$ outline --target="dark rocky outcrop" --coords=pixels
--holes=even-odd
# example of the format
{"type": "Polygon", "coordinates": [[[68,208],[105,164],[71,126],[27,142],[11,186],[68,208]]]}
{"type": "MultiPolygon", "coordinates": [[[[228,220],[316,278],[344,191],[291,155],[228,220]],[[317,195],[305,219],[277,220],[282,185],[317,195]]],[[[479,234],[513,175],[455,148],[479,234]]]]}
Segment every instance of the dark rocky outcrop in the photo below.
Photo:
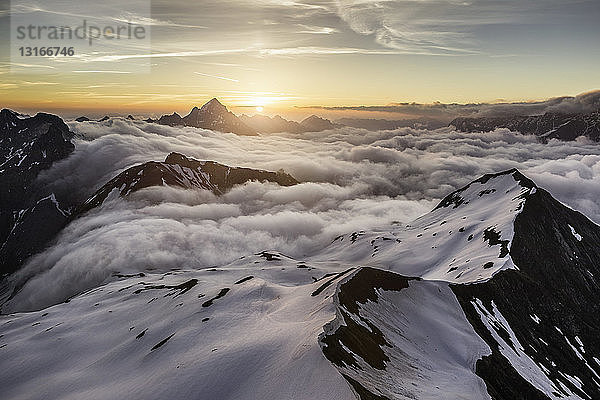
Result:
{"type": "Polygon", "coordinates": [[[592,113],[564,114],[556,113],[547,113],[542,115],[532,116],[514,116],[467,118],[463,117],[455,119],[449,124],[458,130],[464,132],[489,132],[499,128],[506,128],[527,135],[534,135],[543,140],[556,139],[567,141],[571,141],[580,136],[584,136],[595,141],[600,141],[600,112],[594,112],[592,113]]]}
{"type": "MultiPolygon", "coordinates": [[[[598,368],[594,355],[600,354],[600,304],[597,300],[600,296],[600,246],[600,227],[581,214],[563,205],[541,188],[529,196],[515,222],[515,233],[509,254],[519,269],[502,271],[487,282],[473,285],[452,285],[453,289],[473,327],[492,349],[492,353],[477,362],[477,374],[483,378],[493,400],[536,399],[549,398],[520,375],[501,354],[499,345],[481,319],[481,304],[489,315],[498,317],[498,311],[509,325],[525,353],[546,371],[555,385],[557,396],[568,397],[569,391],[583,398],[600,398],[600,389],[594,368],[598,368]],[[566,375],[580,379],[581,389],[566,375]]],[[[510,340],[506,327],[498,325],[495,329],[511,346],[519,346],[510,340]]]]}
{"type": "Polygon", "coordinates": [[[190,158],[178,153],[170,153],[163,162],[149,162],[129,168],[115,177],[101,188],[82,205],[78,208],[76,214],[88,211],[104,202],[113,191],[121,196],[126,196],[136,191],[153,186],[171,186],[189,189],[203,189],[212,191],[215,195],[221,195],[236,185],[242,184],[249,181],[273,182],[283,186],[290,186],[299,183],[293,177],[283,172],[272,172],[247,168],[231,167],[211,161],[200,161],[190,158]]]}
{"type": "Polygon", "coordinates": [[[16,270],[28,256],[37,252],[60,230],[68,217],[68,211],[53,194],[45,192],[43,188],[36,184],[36,179],[41,171],[50,168],[52,164],[65,158],[74,151],[74,145],[71,141],[74,135],[60,118],[54,115],[40,113],[32,117],[21,117],[15,112],[5,109],[0,112],[0,196],[0,274],[5,274],[16,270]]]}

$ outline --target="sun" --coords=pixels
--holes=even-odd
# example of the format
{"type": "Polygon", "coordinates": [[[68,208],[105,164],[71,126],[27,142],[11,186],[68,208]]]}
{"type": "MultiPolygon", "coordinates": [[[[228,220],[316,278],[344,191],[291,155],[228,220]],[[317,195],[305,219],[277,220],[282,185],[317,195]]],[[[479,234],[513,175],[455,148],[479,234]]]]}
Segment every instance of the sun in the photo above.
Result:
{"type": "Polygon", "coordinates": [[[265,107],[259,106],[257,106],[256,109],[256,111],[260,113],[263,112],[264,108],[265,107]]]}

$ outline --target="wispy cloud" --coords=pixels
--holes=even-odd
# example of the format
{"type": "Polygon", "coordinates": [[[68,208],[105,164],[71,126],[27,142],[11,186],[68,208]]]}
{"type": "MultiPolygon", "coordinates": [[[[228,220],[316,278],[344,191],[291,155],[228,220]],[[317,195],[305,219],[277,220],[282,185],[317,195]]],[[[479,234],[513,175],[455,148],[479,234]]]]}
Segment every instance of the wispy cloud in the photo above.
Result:
{"type": "Polygon", "coordinates": [[[243,53],[248,51],[248,49],[222,49],[218,50],[194,51],[167,52],[159,53],[130,54],[114,55],[105,55],[97,56],[93,54],[78,56],[88,62],[105,62],[118,61],[130,59],[161,58],[188,57],[193,57],[215,55],[223,55],[228,54],[243,53]]]}
{"type": "Polygon", "coordinates": [[[376,42],[384,47],[408,51],[414,50],[470,54],[480,52],[482,48],[480,34],[475,33],[479,28],[488,27],[509,26],[532,23],[537,19],[545,20],[543,15],[559,3],[555,0],[543,0],[535,3],[510,0],[501,2],[482,0],[450,0],[446,1],[430,0],[403,0],[382,2],[377,0],[339,0],[337,10],[339,16],[352,30],[361,35],[373,37],[376,42]]]}
{"type": "MultiPolygon", "coordinates": [[[[338,5],[338,14],[348,25],[352,30],[361,35],[372,36],[377,43],[387,48],[402,50],[408,52],[414,51],[419,52],[476,53],[477,49],[474,45],[473,40],[468,31],[468,21],[454,26],[445,26],[444,19],[455,13],[460,13],[459,9],[472,10],[472,3],[448,1],[444,2],[426,0],[417,2],[413,1],[383,2],[372,0],[339,0],[338,5]]],[[[465,16],[469,12],[462,12],[465,16]]]]}
{"type": "Polygon", "coordinates": [[[220,76],[214,75],[198,72],[194,72],[195,74],[206,77],[214,78],[218,79],[223,80],[234,82],[239,82],[239,80],[231,78],[220,76]]]}
{"type": "Polygon", "coordinates": [[[174,58],[195,57],[225,55],[241,54],[259,56],[283,56],[306,55],[346,55],[350,54],[373,55],[384,55],[417,54],[439,56],[454,56],[458,55],[444,52],[419,51],[419,50],[408,51],[396,49],[375,49],[344,47],[329,47],[307,46],[304,47],[262,48],[255,47],[251,48],[227,49],[222,49],[199,51],[159,52],[154,53],[101,55],[91,54],[81,54],[74,57],[73,61],[78,60],[89,62],[110,62],[135,59],[158,58],[174,58]]]}
{"type": "Polygon", "coordinates": [[[332,34],[338,32],[340,32],[335,28],[330,27],[314,26],[301,24],[300,26],[304,29],[300,31],[297,33],[316,34],[332,34]]]}
{"type": "Polygon", "coordinates": [[[18,83],[19,85],[30,86],[36,86],[55,85],[59,85],[59,83],[58,82],[42,81],[19,81],[18,83]]]}
{"type": "Polygon", "coordinates": [[[173,27],[180,28],[203,29],[208,29],[208,27],[200,25],[184,24],[178,23],[168,20],[163,20],[155,18],[151,18],[145,17],[130,13],[125,13],[118,17],[112,18],[114,21],[124,23],[129,23],[148,26],[154,26],[173,27]]]}
{"type": "Polygon", "coordinates": [[[371,55],[390,55],[413,54],[417,54],[435,56],[454,56],[458,55],[439,51],[435,52],[415,49],[413,50],[391,49],[375,49],[344,47],[324,47],[308,46],[306,47],[269,48],[259,50],[259,53],[264,56],[280,56],[303,55],[346,55],[350,54],[371,55]]]}
{"type": "Polygon", "coordinates": [[[552,98],[543,101],[486,103],[470,104],[454,104],[434,103],[430,104],[408,103],[394,103],[386,105],[372,106],[320,106],[296,107],[302,109],[312,109],[332,111],[355,111],[369,113],[383,113],[396,114],[400,117],[408,116],[412,118],[417,117],[424,117],[448,121],[459,116],[468,116],[472,117],[481,116],[524,115],[537,115],[549,112],[554,113],[576,113],[597,111],[600,107],[600,89],[572,97],[568,96],[552,98]]]}
{"type": "Polygon", "coordinates": [[[70,72],[79,73],[97,73],[116,74],[128,74],[132,73],[128,71],[108,70],[75,70],[70,72]]]}

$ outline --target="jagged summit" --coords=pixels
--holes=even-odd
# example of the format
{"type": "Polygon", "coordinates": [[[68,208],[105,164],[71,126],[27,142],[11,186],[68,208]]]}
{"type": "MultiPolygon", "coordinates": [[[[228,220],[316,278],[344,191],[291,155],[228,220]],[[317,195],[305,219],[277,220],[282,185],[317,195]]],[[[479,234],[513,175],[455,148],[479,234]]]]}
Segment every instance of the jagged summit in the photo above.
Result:
{"type": "Polygon", "coordinates": [[[459,283],[470,283],[488,280],[499,271],[514,267],[508,253],[514,232],[514,222],[529,197],[538,191],[537,186],[515,168],[498,173],[485,175],[445,197],[435,209],[404,227],[391,227],[388,232],[357,232],[337,238],[325,254],[329,257],[375,266],[385,265],[392,270],[402,274],[459,283]]]}
{"type": "Polygon", "coordinates": [[[3,109],[1,110],[0,111],[0,123],[6,123],[11,122],[17,119],[17,115],[19,115],[14,111],[7,109],[3,109]]]}
{"type": "MultiPolygon", "coordinates": [[[[203,105],[200,110],[208,112],[226,112],[227,108],[216,98],[212,98],[212,99],[203,105]]],[[[197,110],[197,106],[193,108],[197,110]]]]}
{"type": "Polygon", "coordinates": [[[324,118],[319,117],[315,115],[311,115],[303,120],[300,124],[305,127],[309,131],[321,131],[326,130],[333,129],[340,126],[339,124],[335,124],[329,120],[324,118]]]}
{"type": "Polygon", "coordinates": [[[446,196],[438,205],[435,209],[452,206],[455,208],[472,200],[476,196],[481,197],[484,195],[494,194],[497,190],[495,185],[501,185],[509,187],[517,185],[529,189],[538,188],[532,180],[528,178],[515,168],[501,172],[487,174],[476,180],[464,187],[446,196]]]}
{"type": "Polygon", "coordinates": [[[193,107],[189,114],[182,118],[179,114],[164,115],[157,120],[158,124],[173,126],[188,126],[241,135],[251,136],[256,135],[256,131],[248,126],[230,111],[214,97],[201,107],[193,107]]]}

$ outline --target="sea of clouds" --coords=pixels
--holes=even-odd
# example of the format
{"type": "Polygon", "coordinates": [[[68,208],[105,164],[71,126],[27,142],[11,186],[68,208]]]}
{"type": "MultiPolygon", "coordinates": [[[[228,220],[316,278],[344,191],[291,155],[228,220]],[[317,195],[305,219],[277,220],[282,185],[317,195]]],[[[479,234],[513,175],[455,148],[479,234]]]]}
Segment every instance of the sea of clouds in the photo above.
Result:
{"type": "Polygon", "coordinates": [[[78,134],[75,153],[44,173],[40,180],[60,198],[83,201],[107,181],[128,167],[151,160],[161,161],[173,150],[201,160],[214,160],[228,165],[273,170],[283,169],[303,183],[290,187],[280,187],[274,184],[248,183],[218,197],[208,192],[159,187],[142,190],[125,199],[114,199],[68,225],[49,249],[33,258],[9,280],[16,286],[22,286],[21,291],[3,307],[3,311],[21,311],[43,308],[115,278],[114,274],[201,268],[223,265],[245,255],[265,250],[277,250],[299,259],[313,254],[326,246],[338,235],[359,230],[385,229],[393,224],[406,223],[432,209],[441,198],[484,174],[516,167],[561,201],[600,222],[600,145],[584,139],[569,143],[554,141],[542,145],[533,137],[516,134],[503,130],[482,134],[458,133],[449,128],[430,131],[405,128],[392,131],[373,132],[351,128],[316,133],[271,135],[258,137],[246,137],[193,128],[176,128],[119,119],[102,122],[70,123],[70,128],[78,134]]]}

